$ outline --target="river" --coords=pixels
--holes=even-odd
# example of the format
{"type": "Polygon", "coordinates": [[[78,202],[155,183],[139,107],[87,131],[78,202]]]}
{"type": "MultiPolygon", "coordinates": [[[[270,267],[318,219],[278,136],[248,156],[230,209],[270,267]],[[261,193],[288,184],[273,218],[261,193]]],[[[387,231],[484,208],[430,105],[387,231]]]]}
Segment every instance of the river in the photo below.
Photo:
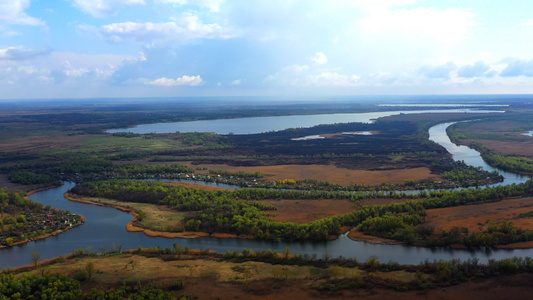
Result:
{"type": "MultiPolygon", "coordinates": [[[[533,256],[533,249],[495,250],[487,248],[472,250],[454,250],[447,248],[428,248],[399,245],[377,245],[364,242],[352,241],[344,234],[334,241],[314,242],[281,242],[235,239],[223,239],[208,237],[194,239],[150,237],[138,232],[126,232],[126,224],[133,218],[130,214],[122,212],[116,209],[69,201],[63,197],[64,192],[73,187],[75,183],[67,182],[63,186],[29,195],[30,199],[61,209],[84,215],[87,219],[85,224],[56,236],[0,250],[0,268],[13,267],[31,264],[31,252],[38,251],[42,254],[42,258],[46,259],[68,254],[78,249],[87,249],[97,252],[106,251],[117,247],[121,243],[124,249],[133,249],[139,247],[171,247],[174,242],[193,249],[208,249],[222,252],[245,249],[256,250],[272,249],[281,252],[288,246],[293,253],[313,255],[320,257],[326,254],[332,257],[355,257],[360,260],[364,260],[373,255],[377,255],[382,262],[393,261],[403,264],[417,264],[427,259],[431,261],[435,259],[460,259],[477,258],[483,261],[490,259],[500,259],[515,256],[533,256]]],[[[446,134],[446,128],[453,123],[446,123],[434,126],[430,130],[430,139],[439,143],[444,146],[453,154],[455,159],[461,159],[468,163],[477,161],[477,155],[470,153],[465,156],[459,156],[465,149],[460,147],[457,152],[446,134]]],[[[526,181],[529,177],[519,176],[506,184],[526,181]]]]}

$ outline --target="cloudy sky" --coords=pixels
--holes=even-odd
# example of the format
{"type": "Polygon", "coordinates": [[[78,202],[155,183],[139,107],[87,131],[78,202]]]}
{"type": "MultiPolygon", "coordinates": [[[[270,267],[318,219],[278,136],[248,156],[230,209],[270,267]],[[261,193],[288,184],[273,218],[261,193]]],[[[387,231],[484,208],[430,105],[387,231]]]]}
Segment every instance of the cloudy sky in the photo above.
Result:
{"type": "Polygon", "coordinates": [[[2,0],[0,4],[0,99],[25,98],[80,98],[103,97],[290,95],[295,96],[381,94],[450,94],[533,93],[533,1],[521,0],[327,0],[22,0],[2,0]]]}

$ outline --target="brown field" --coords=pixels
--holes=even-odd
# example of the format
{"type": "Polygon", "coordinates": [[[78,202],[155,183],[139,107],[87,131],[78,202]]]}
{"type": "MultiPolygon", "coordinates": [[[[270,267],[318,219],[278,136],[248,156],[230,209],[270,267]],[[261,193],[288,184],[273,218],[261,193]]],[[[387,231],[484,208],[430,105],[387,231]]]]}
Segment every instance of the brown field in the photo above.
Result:
{"type": "Polygon", "coordinates": [[[269,216],[276,221],[285,222],[289,222],[304,223],[330,216],[348,213],[355,209],[354,203],[349,200],[322,199],[320,200],[261,200],[261,202],[276,206],[277,210],[268,214],[269,216]]]}
{"type": "Polygon", "coordinates": [[[426,223],[431,224],[435,226],[435,233],[439,233],[445,230],[447,231],[454,227],[464,227],[468,228],[469,232],[480,232],[486,230],[488,219],[497,222],[507,219],[515,223],[519,228],[533,230],[533,218],[518,218],[518,215],[533,210],[533,198],[522,198],[520,199],[510,199],[492,203],[435,209],[427,210],[426,223]]]}
{"type": "MultiPolygon", "coordinates": [[[[29,273],[40,275],[44,267],[46,272],[74,275],[77,270],[82,269],[87,263],[92,262],[97,271],[92,280],[82,282],[82,291],[89,292],[92,288],[119,286],[123,283],[132,284],[139,282],[168,286],[177,280],[184,280],[184,290],[172,292],[178,297],[183,294],[192,295],[200,299],[363,299],[501,299],[515,297],[526,300],[533,292],[533,274],[523,274],[476,280],[456,285],[433,289],[423,292],[416,291],[398,292],[392,289],[377,288],[369,289],[357,289],[334,292],[321,292],[311,288],[325,282],[312,276],[310,271],[315,267],[287,265],[275,265],[259,262],[250,262],[236,263],[225,261],[218,261],[208,256],[184,255],[181,259],[165,261],[155,257],[150,258],[133,254],[125,254],[116,256],[97,256],[63,259],[56,263],[27,272],[21,273],[17,276],[23,276],[29,273]],[[247,276],[242,270],[247,270],[247,276]]],[[[387,273],[373,271],[372,275],[375,280],[393,280],[397,283],[408,282],[414,280],[414,273],[396,271],[387,273]]],[[[370,275],[364,271],[354,268],[335,267],[329,267],[335,278],[350,278],[370,275]]]]}
{"type": "Polygon", "coordinates": [[[212,170],[221,169],[233,172],[243,171],[244,172],[260,172],[265,174],[265,179],[270,181],[288,179],[302,180],[308,178],[325,181],[344,186],[348,186],[356,184],[370,185],[374,186],[386,182],[396,184],[404,183],[405,179],[417,180],[428,179],[440,180],[439,176],[431,173],[429,169],[425,167],[397,170],[370,171],[362,170],[353,170],[337,167],[333,165],[285,165],[263,166],[231,166],[223,164],[209,164],[191,165],[191,162],[182,162],[194,168],[198,167],[202,168],[205,167],[212,170]]]}
{"type": "Polygon", "coordinates": [[[166,183],[175,186],[179,186],[187,188],[202,189],[210,191],[214,191],[225,190],[224,188],[217,187],[213,187],[200,184],[194,184],[183,182],[164,182],[166,183]]]}
{"type": "Polygon", "coordinates": [[[473,142],[477,142],[482,144],[488,147],[494,151],[501,154],[508,155],[515,155],[533,158],[533,137],[528,137],[532,141],[517,142],[519,141],[503,141],[480,139],[470,139],[464,140],[464,143],[469,144],[473,142]]]}
{"type": "Polygon", "coordinates": [[[495,138],[486,139],[476,138],[460,140],[462,141],[460,142],[467,145],[473,142],[478,142],[488,147],[498,153],[510,155],[514,154],[531,158],[533,158],[533,137],[525,136],[521,134],[527,131],[517,131],[517,129],[521,128],[525,125],[522,123],[506,120],[504,121],[482,122],[473,123],[466,128],[457,130],[460,132],[465,132],[475,134],[490,134],[495,138]]]}
{"type": "Polygon", "coordinates": [[[7,188],[9,192],[19,192],[27,189],[27,186],[26,186],[19,184],[13,183],[8,179],[8,175],[2,174],[0,174],[0,188],[7,188]]]}

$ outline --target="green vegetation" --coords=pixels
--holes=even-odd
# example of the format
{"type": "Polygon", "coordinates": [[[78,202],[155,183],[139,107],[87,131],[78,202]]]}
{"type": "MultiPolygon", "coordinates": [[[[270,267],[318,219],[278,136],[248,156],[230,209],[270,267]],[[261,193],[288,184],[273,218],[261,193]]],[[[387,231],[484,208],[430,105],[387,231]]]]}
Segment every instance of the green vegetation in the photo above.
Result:
{"type": "MultiPolygon", "coordinates": [[[[356,258],[332,258],[325,255],[321,257],[297,254],[285,255],[271,250],[253,251],[245,249],[240,252],[216,253],[205,250],[185,250],[176,243],[173,248],[142,249],[123,253],[97,255],[79,251],[69,258],[58,258],[44,266],[26,267],[16,271],[7,269],[0,273],[0,299],[198,299],[198,286],[210,286],[213,293],[242,292],[250,298],[255,294],[276,296],[284,292],[275,286],[287,286],[301,289],[303,298],[310,289],[315,297],[326,298],[341,291],[350,290],[374,291],[381,290],[392,296],[397,292],[415,291],[424,292],[423,296],[432,298],[428,292],[439,289],[441,296],[445,288],[467,282],[471,284],[497,282],[516,275],[527,275],[533,272],[533,259],[529,257],[516,257],[482,263],[477,259],[424,261],[417,265],[401,265],[391,261],[382,264],[376,256],[371,256],[365,261],[360,261],[356,258]],[[152,277],[142,272],[152,272],[158,269],[169,274],[162,278],[152,277]],[[61,270],[61,273],[52,273],[52,270],[61,270]],[[193,271],[203,265],[198,272],[193,271]],[[93,272],[92,278],[86,275],[93,272]]],[[[527,277],[513,277],[514,286],[528,285],[527,277]]]]}
{"type": "Polygon", "coordinates": [[[19,183],[24,185],[43,184],[49,183],[53,181],[53,177],[49,175],[40,174],[36,174],[28,171],[22,170],[18,171],[16,171],[12,172],[9,176],[9,180],[15,183],[19,183]]]}
{"type": "Polygon", "coordinates": [[[498,154],[491,150],[487,147],[479,143],[473,143],[471,146],[473,147],[481,153],[484,160],[492,166],[505,170],[513,172],[533,174],[533,159],[514,155],[506,155],[498,154]]]}
{"type": "Polygon", "coordinates": [[[507,220],[503,220],[498,224],[492,221],[488,221],[488,228],[484,232],[468,234],[468,230],[465,228],[460,228],[454,227],[448,232],[443,232],[440,241],[434,240],[428,241],[428,244],[435,246],[457,244],[461,244],[470,247],[475,247],[486,246],[490,247],[502,244],[507,244],[517,242],[524,242],[533,240],[533,231],[529,230],[523,230],[519,228],[511,221],[507,220]]]}
{"type": "Polygon", "coordinates": [[[63,230],[70,227],[80,225],[82,221],[80,216],[67,212],[55,209],[30,200],[26,198],[24,193],[8,193],[6,188],[0,189],[0,246],[9,246],[14,243],[31,239],[49,234],[58,230],[63,230]]]}
{"type": "Polygon", "coordinates": [[[125,180],[113,180],[81,184],[72,189],[74,193],[85,196],[116,199],[121,201],[164,204],[178,211],[187,212],[184,226],[186,231],[221,232],[249,235],[259,239],[303,240],[301,239],[325,240],[331,235],[336,235],[342,226],[359,227],[363,232],[384,237],[400,240],[408,244],[420,241],[433,246],[439,246],[460,243],[469,246],[491,246],[519,241],[530,240],[532,232],[519,230],[506,222],[493,229],[489,225],[489,232],[481,237],[474,234],[464,238],[458,238],[456,232],[432,235],[432,230],[422,225],[426,209],[449,207],[501,200],[508,197],[525,196],[533,196],[533,181],[511,186],[500,186],[481,189],[469,189],[457,191],[434,191],[427,193],[423,199],[383,205],[364,206],[360,209],[346,214],[326,218],[303,224],[271,221],[263,213],[276,208],[253,200],[272,199],[309,199],[321,193],[329,197],[337,197],[348,194],[327,193],[316,191],[312,192],[257,189],[239,189],[235,191],[210,191],[171,186],[160,182],[125,180]]]}
{"type": "Polygon", "coordinates": [[[17,278],[12,274],[6,274],[4,271],[0,276],[0,299],[52,299],[79,300],[82,294],[79,281],[74,279],[69,276],[58,274],[49,274],[42,276],[29,275],[21,278],[17,278]]]}
{"type": "MultiPolygon", "coordinates": [[[[531,130],[532,127],[531,122],[533,116],[529,111],[524,113],[505,115],[472,122],[463,122],[455,124],[448,129],[448,133],[452,141],[459,142],[466,140],[481,140],[505,142],[516,145],[515,147],[522,147],[528,139],[515,133],[531,130]],[[487,129],[479,129],[473,132],[469,131],[469,127],[477,123],[486,124],[487,129]],[[501,122],[497,124],[504,124],[508,127],[504,130],[496,126],[494,128],[488,125],[497,122],[501,122]]],[[[512,172],[533,174],[533,159],[523,156],[498,153],[480,142],[469,142],[469,146],[480,152],[484,160],[492,166],[512,172]]]]}

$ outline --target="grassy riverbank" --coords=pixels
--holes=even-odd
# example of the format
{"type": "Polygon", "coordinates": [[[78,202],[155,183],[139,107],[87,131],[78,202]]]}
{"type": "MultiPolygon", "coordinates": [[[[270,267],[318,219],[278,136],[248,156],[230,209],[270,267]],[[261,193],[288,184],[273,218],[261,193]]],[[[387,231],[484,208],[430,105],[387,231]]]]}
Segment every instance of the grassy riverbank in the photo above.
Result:
{"type": "Polygon", "coordinates": [[[510,296],[522,298],[533,292],[530,282],[532,278],[531,259],[510,259],[483,264],[475,260],[426,262],[416,266],[379,262],[378,258],[372,257],[365,261],[358,261],[354,258],[331,259],[327,257],[315,258],[292,253],[287,248],[282,254],[267,250],[259,252],[247,251],[220,254],[204,250],[191,250],[175,244],[173,248],[159,249],[144,249],[95,255],[81,250],[71,255],[28,266],[1,272],[0,295],[10,297],[17,289],[6,289],[6,285],[22,280],[44,280],[38,278],[60,278],[71,286],[69,293],[80,293],[78,297],[90,299],[99,295],[112,295],[121,290],[122,295],[138,296],[149,291],[154,295],[160,295],[158,299],[276,299],[282,298],[301,299],[341,299],[352,298],[375,299],[451,299],[461,294],[461,298],[476,299],[505,299],[510,296]]]}

